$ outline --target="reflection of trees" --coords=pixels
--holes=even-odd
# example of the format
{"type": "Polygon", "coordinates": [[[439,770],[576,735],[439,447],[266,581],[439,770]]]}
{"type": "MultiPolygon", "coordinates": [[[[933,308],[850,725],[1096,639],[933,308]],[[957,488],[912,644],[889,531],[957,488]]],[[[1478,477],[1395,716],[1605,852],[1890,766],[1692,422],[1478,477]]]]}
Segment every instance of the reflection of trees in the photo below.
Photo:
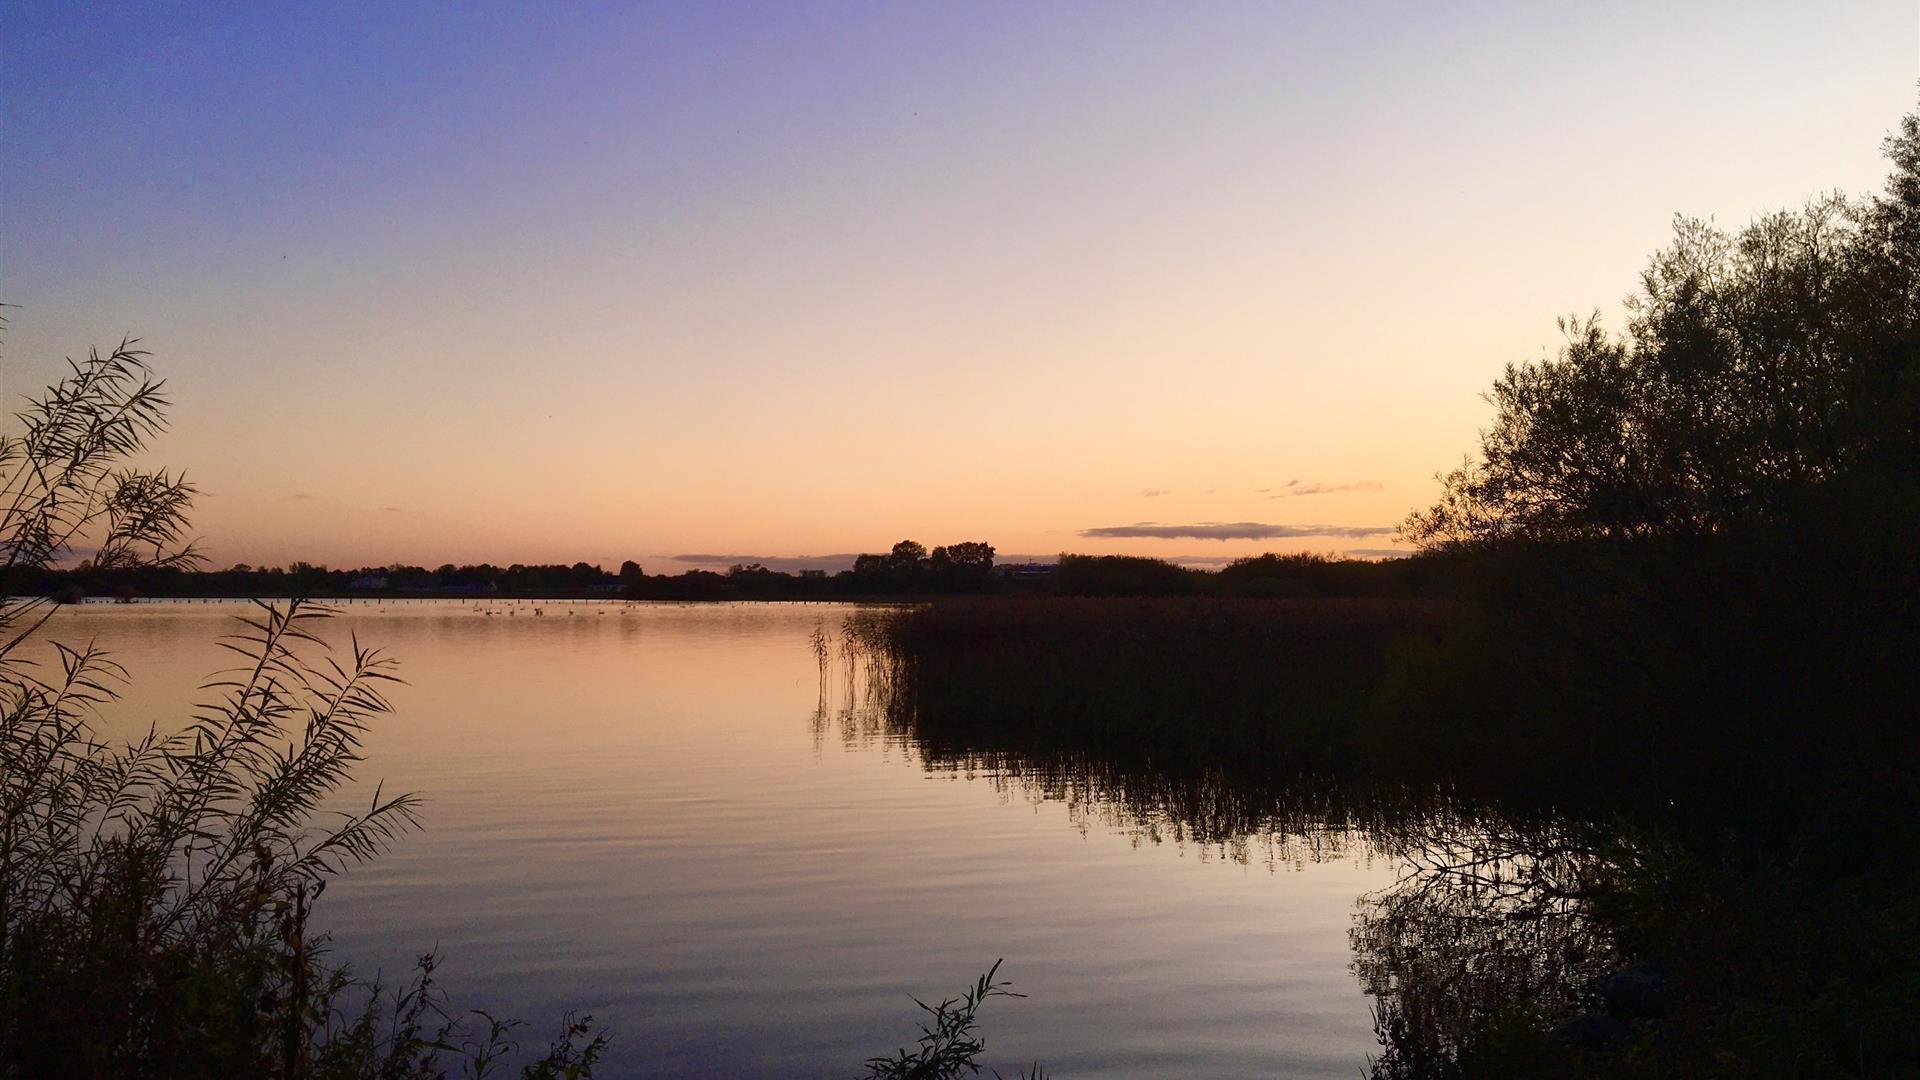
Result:
{"type": "Polygon", "coordinates": [[[1485,822],[1446,816],[1376,834],[1373,841],[1408,867],[1394,886],[1365,899],[1351,934],[1355,973],[1375,1001],[1376,1029],[1384,1045],[1373,1074],[1382,1077],[1429,1077],[1476,1073],[1475,1056],[1499,1046],[1503,1036],[1526,1037],[1580,1011],[1596,982],[1620,965],[1608,935],[1594,916],[1592,901],[1610,889],[1613,873],[1582,830],[1559,822],[1485,822]]]}
{"type": "Polygon", "coordinates": [[[948,715],[913,699],[894,653],[877,646],[883,614],[861,613],[834,634],[816,631],[822,692],[811,726],[818,741],[835,734],[846,746],[896,749],[928,771],[984,780],[1005,794],[1065,805],[1076,827],[1121,833],[1139,844],[1171,843],[1202,855],[1278,869],[1343,858],[1389,858],[1405,869],[1394,885],[1362,900],[1351,934],[1354,973],[1372,998],[1382,1049],[1373,1071],[1384,1078],[1466,1075],[1489,1069],[1482,1054],[1505,1034],[1529,1038],[1582,1010],[1596,983],[1621,965],[1593,903],[1617,884],[1597,829],[1559,817],[1502,814],[1431,791],[1388,790],[1297,773],[1279,774],[1253,760],[1206,768],[1184,765],[1197,757],[1167,743],[1092,755],[1066,730],[1008,715],[948,715]]]}

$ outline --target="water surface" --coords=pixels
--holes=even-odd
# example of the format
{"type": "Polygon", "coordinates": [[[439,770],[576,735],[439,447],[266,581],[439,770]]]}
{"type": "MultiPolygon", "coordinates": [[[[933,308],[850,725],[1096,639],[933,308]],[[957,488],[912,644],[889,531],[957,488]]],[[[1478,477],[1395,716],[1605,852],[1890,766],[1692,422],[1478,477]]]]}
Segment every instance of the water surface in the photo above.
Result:
{"type": "MultiPolygon", "coordinates": [[[[401,973],[422,950],[440,950],[442,983],[457,1004],[530,1019],[540,1042],[565,1011],[594,1014],[614,1032],[607,1076],[841,1077],[915,1035],[913,996],[953,994],[998,958],[1025,1000],[993,1001],[983,1015],[991,1063],[1006,1071],[1038,1057],[1058,1076],[1354,1076],[1376,1049],[1369,1003],[1352,971],[1349,938],[1358,898],[1391,885],[1395,869],[1360,843],[1268,836],[1199,845],[1167,829],[1040,797],[990,770],[926,766],[913,745],[820,715],[820,672],[808,639],[817,626],[836,627],[850,609],[832,605],[393,601],[345,604],[323,636],[379,644],[403,662],[396,712],[370,736],[364,778],[425,795],[424,829],[328,888],[316,915],[357,968],[401,973]]],[[[227,601],[63,608],[46,629],[63,642],[95,638],[129,669],[133,688],[109,715],[111,731],[178,726],[205,675],[234,661],[214,644],[246,606],[227,601]]]]}

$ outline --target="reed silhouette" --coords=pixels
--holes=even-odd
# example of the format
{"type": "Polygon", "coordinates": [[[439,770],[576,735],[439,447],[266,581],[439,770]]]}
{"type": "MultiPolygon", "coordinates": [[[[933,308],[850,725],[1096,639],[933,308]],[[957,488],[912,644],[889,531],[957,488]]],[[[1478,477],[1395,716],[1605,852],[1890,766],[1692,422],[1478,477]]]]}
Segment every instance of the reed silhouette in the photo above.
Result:
{"type": "MultiPolygon", "coordinates": [[[[46,599],[0,600],[0,1071],[8,1075],[332,1077],[486,1075],[516,1050],[518,1022],[450,1015],[432,982],[433,957],[423,957],[412,983],[384,988],[328,961],[327,938],[308,926],[313,904],[334,874],[380,853],[414,822],[415,797],[376,792],[364,807],[323,814],[323,805],[351,777],[366,726],[391,710],[381,687],[395,678],[391,659],[358,644],[336,656],[311,630],[327,611],[300,603],[260,608],[225,645],[241,662],[202,686],[208,699],[181,728],[113,745],[94,734],[95,713],[114,699],[125,671],[96,648],[53,643],[58,669],[41,673],[22,653],[53,610],[46,599]]],[[[198,559],[186,534],[194,490],[181,476],[131,466],[165,427],[169,401],[135,342],[91,354],[15,418],[21,433],[0,437],[0,564],[17,573],[41,570],[88,542],[94,566],[117,570],[188,568],[198,559]]],[[[532,1077],[589,1075],[607,1040],[570,1018],[546,1054],[522,1068],[532,1077]]]]}

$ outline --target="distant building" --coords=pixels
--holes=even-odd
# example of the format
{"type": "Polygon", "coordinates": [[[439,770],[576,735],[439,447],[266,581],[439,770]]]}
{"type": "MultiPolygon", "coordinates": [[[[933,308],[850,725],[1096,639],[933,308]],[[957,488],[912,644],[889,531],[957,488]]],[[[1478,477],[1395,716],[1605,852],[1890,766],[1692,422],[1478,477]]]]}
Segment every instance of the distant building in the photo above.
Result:
{"type": "Polygon", "coordinates": [[[823,569],[803,569],[798,572],[800,577],[806,579],[823,579],[827,577],[827,571],[823,569]]]}
{"type": "Polygon", "coordinates": [[[360,575],[351,580],[349,584],[349,589],[368,591],[385,590],[388,586],[388,577],[383,574],[368,573],[360,575]]]}

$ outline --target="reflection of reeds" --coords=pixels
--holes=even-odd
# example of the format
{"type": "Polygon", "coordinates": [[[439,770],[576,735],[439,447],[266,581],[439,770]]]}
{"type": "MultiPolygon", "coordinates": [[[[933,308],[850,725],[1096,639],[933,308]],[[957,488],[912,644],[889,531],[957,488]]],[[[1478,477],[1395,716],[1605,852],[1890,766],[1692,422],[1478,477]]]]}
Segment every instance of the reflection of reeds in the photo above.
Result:
{"type": "Polygon", "coordinates": [[[870,611],[861,609],[843,619],[838,637],[821,621],[810,634],[810,645],[818,661],[819,692],[810,726],[817,746],[830,730],[837,729],[842,744],[852,747],[890,741],[885,716],[893,678],[885,652],[878,648],[889,611],[870,611]]]}
{"type": "Polygon", "coordinates": [[[1419,1076],[1463,1059],[1462,1045],[1519,1016],[1539,1031],[1578,1011],[1595,980],[1620,963],[1610,928],[1594,917],[1594,900],[1616,888],[1623,845],[1612,842],[1604,859],[1596,831],[1551,815],[1510,812],[1370,774],[1353,759],[1351,726],[1402,641],[1445,632],[1446,610],[1392,602],[1042,601],[944,605],[868,615],[843,635],[861,651],[858,690],[841,704],[842,737],[892,740],[910,749],[926,769],[985,779],[998,789],[1065,805],[1076,826],[1119,832],[1138,844],[1173,844],[1208,857],[1284,870],[1333,859],[1390,860],[1402,870],[1394,886],[1363,899],[1352,934],[1355,974],[1373,997],[1384,1051],[1372,1066],[1377,1076],[1419,1076]]]}
{"type": "Polygon", "coordinates": [[[823,679],[831,660],[832,637],[823,620],[819,620],[810,634],[810,644],[823,679]]]}
{"type": "Polygon", "coordinates": [[[999,789],[1065,805],[1076,824],[1122,832],[1138,843],[1174,843],[1212,857],[1279,867],[1368,854],[1357,830],[1365,811],[1325,775],[1306,783],[1302,765],[1330,761],[1329,735],[1339,724],[1307,704],[1338,699],[1335,687],[1360,683],[1397,635],[1427,629],[1440,616],[1416,606],[1364,602],[1348,619],[1345,662],[1330,664],[1327,649],[1295,650],[1295,664],[1277,663],[1260,651],[1271,646],[1276,627],[1299,635],[1301,623],[1345,604],[1201,600],[1039,600],[952,601],[918,608],[858,612],[841,633],[843,677],[836,715],[843,741],[903,745],[929,770],[986,778],[999,789]],[[1245,739],[1262,749],[1290,744],[1299,753],[1248,753],[1245,739]]]}

